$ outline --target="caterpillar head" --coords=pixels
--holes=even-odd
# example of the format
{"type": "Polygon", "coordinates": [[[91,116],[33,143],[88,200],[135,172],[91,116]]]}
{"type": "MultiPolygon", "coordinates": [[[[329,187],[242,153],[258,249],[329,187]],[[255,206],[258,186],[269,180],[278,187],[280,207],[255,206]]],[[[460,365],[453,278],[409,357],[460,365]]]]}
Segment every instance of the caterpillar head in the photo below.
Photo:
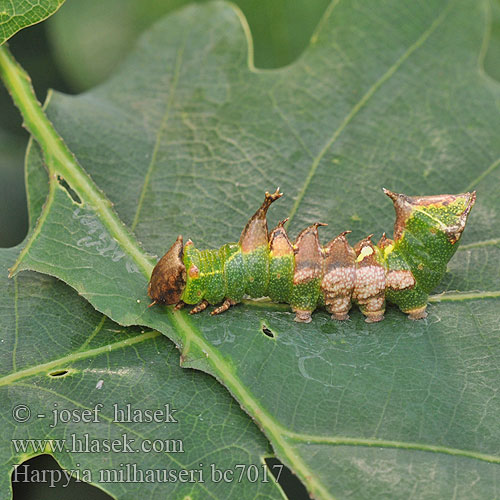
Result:
{"type": "Polygon", "coordinates": [[[153,300],[152,305],[156,303],[171,305],[179,302],[183,291],[186,285],[186,268],[183,262],[183,239],[180,234],[173,245],[154,267],[148,287],[148,294],[153,300]]]}

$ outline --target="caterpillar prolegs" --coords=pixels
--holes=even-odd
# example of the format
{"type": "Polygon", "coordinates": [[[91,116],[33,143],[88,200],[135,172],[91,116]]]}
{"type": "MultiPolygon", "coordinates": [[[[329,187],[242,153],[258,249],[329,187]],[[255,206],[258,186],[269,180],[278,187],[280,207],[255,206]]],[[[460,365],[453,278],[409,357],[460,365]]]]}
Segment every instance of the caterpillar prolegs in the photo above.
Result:
{"type": "Polygon", "coordinates": [[[223,303],[210,314],[219,314],[240,301],[245,294],[254,298],[268,296],[272,301],[289,303],[295,313],[295,321],[311,322],[311,313],[319,306],[324,306],[334,320],[346,320],[353,301],[357,303],[367,322],[378,322],[384,318],[386,300],[395,304],[413,320],[425,318],[429,292],[438,284],[446,271],[446,265],[455,252],[476,196],[475,192],[452,195],[411,197],[384,189],[384,193],[393,200],[396,213],[393,240],[383,235],[377,244],[372,243],[370,235],[351,247],[346,238],[346,230],[322,247],[319,240],[318,227],[325,225],[317,222],[304,229],[293,244],[289,239],[282,220],[269,235],[266,214],[271,204],[282,196],[278,188],[272,195],[266,192],[264,202],[245,226],[238,243],[229,243],[216,250],[197,250],[190,239],[184,244],[180,235],[167,253],[160,259],[153,270],[148,288],[148,294],[153,300],[152,304],[174,304],[177,309],[186,304],[195,305],[190,314],[199,313],[209,305],[223,303]]]}

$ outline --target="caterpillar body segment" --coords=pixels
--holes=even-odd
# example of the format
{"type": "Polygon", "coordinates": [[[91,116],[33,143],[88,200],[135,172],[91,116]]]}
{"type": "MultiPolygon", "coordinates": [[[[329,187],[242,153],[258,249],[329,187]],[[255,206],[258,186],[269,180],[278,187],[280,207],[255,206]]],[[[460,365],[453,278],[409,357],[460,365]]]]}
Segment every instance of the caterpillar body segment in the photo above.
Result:
{"type": "Polygon", "coordinates": [[[279,222],[277,227],[271,233],[269,239],[269,280],[267,292],[272,301],[279,302],[290,303],[293,286],[293,281],[289,278],[294,275],[295,263],[295,256],[293,244],[290,241],[284,228],[284,224],[288,219],[279,222]]]}
{"type": "Polygon", "coordinates": [[[182,235],[154,267],[147,292],[155,304],[193,305],[191,315],[200,312],[208,306],[223,303],[211,313],[220,314],[239,302],[246,294],[255,298],[265,296],[276,302],[289,303],[295,314],[295,321],[310,322],[312,311],[323,305],[335,320],[345,320],[353,303],[357,303],[367,322],[378,322],[384,318],[386,300],[395,304],[412,319],[424,319],[429,294],[446,272],[446,265],[456,250],[469,213],[475,201],[475,192],[456,195],[412,197],[383,190],[394,202],[396,217],[393,240],[384,234],[377,244],[372,243],[372,234],[351,247],[346,238],[349,231],[342,232],[322,248],[317,228],[326,224],[315,223],[303,230],[292,244],[281,221],[269,234],[266,217],[267,211],[271,204],[282,196],[278,189],[272,194],[266,193],[264,202],[245,226],[238,243],[229,243],[216,250],[198,250],[190,239],[183,245],[182,235]]]}
{"type": "Polygon", "coordinates": [[[371,240],[372,234],[355,245],[354,250],[356,255],[355,278],[355,284],[352,297],[357,303],[361,311],[366,317],[366,322],[376,322],[381,321],[384,317],[385,305],[386,271],[385,266],[380,254],[378,247],[373,244],[371,240]]]}
{"type": "Polygon", "coordinates": [[[351,307],[351,301],[356,279],[356,254],[353,248],[349,245],[345,235],[351,231],[345,231],[329,242],[324,248],[323,271],[323,277],[321,286],[324,296],[325,306],[328,312],[332,314],[332,319],[345,320],[349,318],[348,313],[351,307]]]}
{"type": "Polygon", "coordinates": [[[323,252],[319,241],[318,226],[326,225],[321,223],[315,223],[302,231],[298,236],[294,245],[295,260],[295,264],[292,281],[293,281],[291,298],[289,303],[296,314],[295,320],[301,322],[307,323],[311,321],[311,314],[317,306],[318,302],[322,302],[321,288],[322,274],[323,252]]]}

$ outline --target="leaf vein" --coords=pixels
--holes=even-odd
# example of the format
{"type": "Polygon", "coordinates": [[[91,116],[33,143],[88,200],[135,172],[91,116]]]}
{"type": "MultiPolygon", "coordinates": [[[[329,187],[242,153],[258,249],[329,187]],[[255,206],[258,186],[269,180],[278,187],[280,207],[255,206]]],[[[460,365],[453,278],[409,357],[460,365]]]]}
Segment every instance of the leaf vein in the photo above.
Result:
{"type": "Polygon", "coordinates": [[[354,446],[401,449],[421,451],[438,453],[475,459],[496,464],[500,464],[500,457],[495,455],[466,450],[444,446],[413,442],[408,442],[393,440],[374,439],[362,438],[355,438],[339,436],[332,437],[311,435],[296,433],[285,431],[286,435],[295,441],[320,444],[328,444],[338,446],[354,446]]]}
{"type": "Polygon", "coordinates": [[[147,171],[134,218],[131,226],[131,230],[134,231],[138,223],[147,190],[150,184],[152,174],[156,165],[156,161],[162,138],[169,120],[171,110],[176,91],[177,85],[182,64],[182,58],[186,41],[185,38],[177,53],[175,64],[174,73],[172,77],[171,90],[167,102],[166,107],[159,130],[157,134],[155,143],[150,162],[147,171]]]}
{"type": "Polygon", "coordinates": [[[430,36],[444,20],[452,4],[451,0],[429,27],[394,63],[368,90],[345,117],[339,126],[325,144],[313,161],[305,181],[290,212],[288,224],[290,223],[305,195],[306,190],[311,182],[320,163],[324,156],[347,126],[385,82],[389,80],[406,60],[418,49],[423,45],[430,36]]]}
{"type": "Polygon", "coordinates": [[[38,374],[66,363],[71,363],[83,359],[125,347],[157,337],[161,335],[158,331],[150,331],[131,338],[127,338],[113,344],[107,344],[97,348],[76,352],[71,354],[42,364],[36,365],[26,369],[10,373],[0,378],[0,386],[11,384],[19,379],[38,374]]]}

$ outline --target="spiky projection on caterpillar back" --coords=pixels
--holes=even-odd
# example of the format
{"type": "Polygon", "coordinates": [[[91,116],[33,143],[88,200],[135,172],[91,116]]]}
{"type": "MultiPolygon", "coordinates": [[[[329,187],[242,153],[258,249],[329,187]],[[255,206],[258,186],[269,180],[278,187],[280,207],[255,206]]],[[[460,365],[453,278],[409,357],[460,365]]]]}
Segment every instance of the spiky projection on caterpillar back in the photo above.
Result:
{"type": "Polygon", "coordinates": [[[455,195],[412,197],[383,190],[394,202],[396,213],[393,241],[384,235],[376,245],[371,242],[372,234],[351,247],[346,238],[347,230],[322,247],[319,241],[318,227],[325,224],[315,223],[303,230],[292,245],[285,230],[283,220],[269,235],[266,217],[269,206],[282,195],[278,189],[273,195],[266,192],[264,202],[244,228],[238,243],[229,243],[216,250],[197,250],[190,239],[184,246],[181,235],[154,268],[148,288],[148,294],[153,300],[152,304],[175,304],[177,309],[186,304],[196,305],[190,313],[202,312],[209,304],[223,303],[210,314],[219,314],[240,301],[245,294],[254,298],[268,296],[274,301],[290,304],[298,322],[310,322],[312,312],[319,306],[324,306],[335,320],[346,320],[353,301],[357,304],[369,323],[383,320],[386,300],[398,305],[412,319],[424,319],[429,294],[442,278],[448,262],[456,250],[468,216],[476,197],[475,192],[455,195]]]}

